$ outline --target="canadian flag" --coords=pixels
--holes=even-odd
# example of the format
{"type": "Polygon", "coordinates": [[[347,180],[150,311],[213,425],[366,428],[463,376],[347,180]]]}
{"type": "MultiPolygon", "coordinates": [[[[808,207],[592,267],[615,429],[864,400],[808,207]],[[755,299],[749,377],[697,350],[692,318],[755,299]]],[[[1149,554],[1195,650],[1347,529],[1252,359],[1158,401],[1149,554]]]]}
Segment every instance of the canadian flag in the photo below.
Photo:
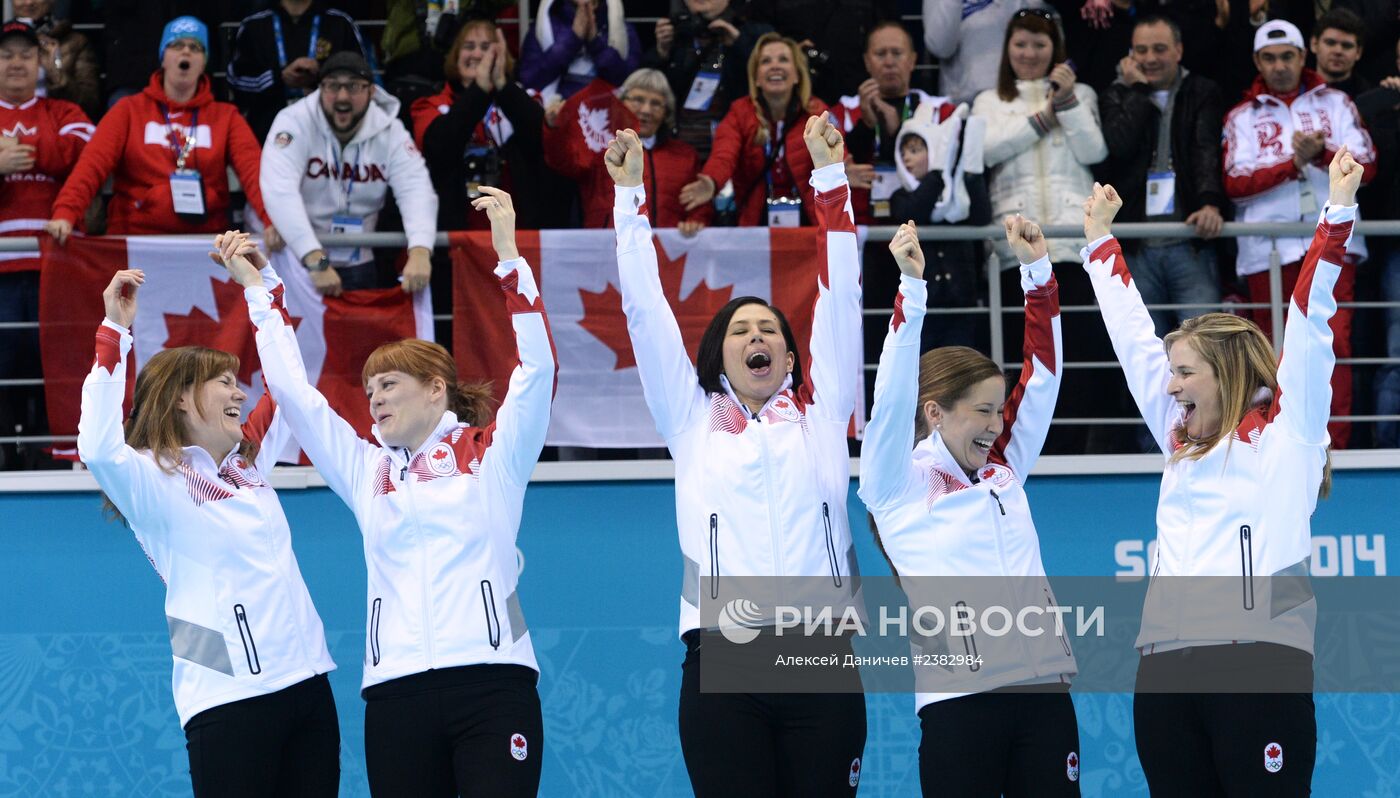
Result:
{"type": "MultiPolygon", "coordinates": [[[[551,323],[560,367],[547,444],[604,448],[657,447],[662,445],[644,398],[621,305],[614,233],[610,230],[519,231],[518,251],[534,270],[551,323]]],[[[748,295],[764,298],[782,310],[789,320],[805,359],[817,290],[817,245],[814,228],[710,228],[689,239],[672,230],[657,230],[655,238],[661,282],[693,360],[703,332],[714,314],[732,298],[748,295]]],[[[463,378],[491,380],[498,400],[503,396],[516,357],[511,322],[486,265],[497,261],[488,232],[453,233],[454,290],[453,351],[463,378]]],[[[854,419],[864,420],[863,399],[859,399],[854,419]]],[[[863,373],[860,362],[848,366],[863,373]]]]}
{"type": "MultiPolygon", "coordinates": [[[[243,409],[249,413],[264,390],[255,340],[241,286],[208,257],[213,239],[161,237],[71,238],[65,247],[41,236],[40,336],[50,428],[55,436],[76,435],[82,382],[92,363],[92,332],[104,316],[102,293],[115,271],[126,268],[142,268],[147,278],[139,292],[128,378],[128,397],[136,374],[161,349],[199,344],[231,353],[240,358],[239,384],[250,396],[243,409]]],[[[410,298],[397,288],[353,292],[335,299],[317,295],[304,269],[285,251],[272,257],[273,265],[286,286],[286,298],[309,377],[336,410],[367,438],[372,424],[360,379],[360,369],[372,349],[385,342],[410,337],[432,338],[431,301],[426,290],[410,298]]],[[[55,455],[76,455],[71,444],[59,444],[55,455]]],[[[295,448],[283,453],[285,460],[296,460],[295,448]]]]}

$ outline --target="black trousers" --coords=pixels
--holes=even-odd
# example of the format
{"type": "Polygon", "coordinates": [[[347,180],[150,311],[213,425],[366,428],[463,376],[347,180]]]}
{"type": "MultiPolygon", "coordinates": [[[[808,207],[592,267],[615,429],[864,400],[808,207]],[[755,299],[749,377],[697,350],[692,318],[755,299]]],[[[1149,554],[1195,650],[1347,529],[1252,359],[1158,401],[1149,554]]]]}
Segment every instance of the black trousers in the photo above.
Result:
{"type": "Polygon", "coordinates": [[[865,698],[862,692],[804,693],[701,693],[699,638],[689,634],[679,704],[679,725],[682,750],[696,798],[848,798],[857,794],[866,734],[865,698]]]}
{"type": "Polygon", "coordinates": [[[1290,798],[1310,795],[1317,740],[1315,710],[1312,692],[1267,693],[1263,692],[1147,692],[1143,687],[1175,686],[1188,676],[1196,684],[1238,684],[1243,679],[1258,682],[1261,672],[1258,660],[1260,653],[1274,653],[1276,679],[1298,670],[1296,659],[1310,668],[1311,658],[1306,652],[1282,646],[1258,643],[1195,647],[1141,657],[1138,672],[1138,691],[1134,697],[1134,720],[1137,750],[1152,797],[1158,798],[1178,796],[1196,798],[1290,798]]]}
{"type": "Polygon", "coordinates": [[[993,691],[931,703],[920,710],[922,737],[919,750],[920,778],[923,796],[957,796],[961,798],[1056,798],[1060,796],[1079,796],[1079,741],[1075,710],[1067,688],[1055,684],[1044,688],[1019,688],[1035,692],[993,691]]]}
{"type": "Polygon", "coordinates": [[[289,798],[333,798],[338,794],[340,771],[340,738],[336,708],[327,677],[322,674],[271,694],[244,699],[205,710],[192,718],[185,726],[193,791],[196,798],[239,798],[243,796],[273,796],[289,798]]]}
{"type": "Polygon", "coordinates": [[[544,749],[544,732],[535,671],[525,666],[490,664],[432,670],[366,688],[365,735],[367,773],[371,794],[377,798],[448,798],[459,795],[469,798],[532,798],[538,793],[544,749]]]}

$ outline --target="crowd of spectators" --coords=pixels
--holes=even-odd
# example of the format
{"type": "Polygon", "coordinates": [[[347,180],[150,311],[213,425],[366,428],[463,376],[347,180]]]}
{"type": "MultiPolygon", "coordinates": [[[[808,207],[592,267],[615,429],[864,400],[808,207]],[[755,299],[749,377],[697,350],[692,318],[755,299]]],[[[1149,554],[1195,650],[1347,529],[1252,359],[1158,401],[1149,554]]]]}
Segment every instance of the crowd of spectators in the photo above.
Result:
{"type": "MultiPolygon", "coordinates": [[[[1400,216],[1400,0],[628,0],[534,0],[525,29],[510,0],[231,0],[196,4],[174,0],[72,0],[55,6],[53,0],[13,0],[14,17],[0,32],[0,235],[211,233],[239,223],[261,231],[270,249],[290,248],[325,294],[400,283],[409,292],[433,282],[440,308],[450,299],[450,259],[431,253],[434,234],[480,224],[467,209],[483,184],[515,192],[521,228],[607,227],[613,194],[598,151],[612,130],[633,126],[645,142],[651,222],[692,234],[709,225],[809,225],[811,162],[800,136],[807,117],[829,111],[847,139],[848,172],[859,222],[977,225],[1017,212],[1047,224],[1079,224],[1081,201],[1095,180],[1114,184],[1125,199],[1122,220],[1183,222],[1191,237],[1130,240],[1135,277],[1147,303],[1193,306],[1153,312],[1158,332],[1224,301],[1267,302],[1270,253],[1282,259],[1285,292],[1296,281],[1304,239],[1219,238],[1224,221],[1294,222],[1315,217],[1331,155],[1345,143],[1367,171],[1362,205],[1369,220],[1400,216]],[[407,256],[322,246],[323,234],[401,228],[410,239],[407,256]]],[[[987,265],[1002,266],[1001,296],[1017,296],[1014,259],[993,242],[927,242],[931,307],[964,308],[988,304],[987,265]]],[[[1400,302],[1400,240],[1357,238],[1340,297],[1400,302]]],[[[1400,414],[1400,366],[1353,370],[1342,364],[1334,377],[1333,414],[1400,414]]],[[[1354,313],[1344,308],[1334,322],[1337,356],[1400,357],[1400,310],[1354,313]]],[[[0,323],[37,319],[37,257],[0,253],[0,323]]],[[[1051,437],[1052,452],[1133,451],[1144,444],[1122,429],[1068,425],[1051,437]]],[[[33,390],[0,387],[0,435],[41,433],[43,412],[33,390]]],[[[0,380],[39,376],[34,330],[0,329],[0,380]]],[[[1093,304],[1075,238],[1050,241],[1064,304],[1093,304]]],[[[1069,313],[1064,320],[1070,360],[1111,361],[1111,347],[1093,314],[1069,313]]],[[[979,316],[930,316],[924,345],[989,343],[979,316]]],[[[1400,446],[1400,423],[1336,424],[1332,445],[1400,446]]],[[[1126,397],[1116,368],[1070,372],[1079,392],[1126,397]]],[[[865,287],[873,307],[893,295],[893,281],[873,248],[865,287]]],[[[1019,314],[1007,312],[1002,360],[1019,361],[1019,314]]],[[[14,445],[3,445],[0,468],[32,464],[14,445]]],[[[1249,312],[1268,331],[1269,312],[1249,312]]]]}

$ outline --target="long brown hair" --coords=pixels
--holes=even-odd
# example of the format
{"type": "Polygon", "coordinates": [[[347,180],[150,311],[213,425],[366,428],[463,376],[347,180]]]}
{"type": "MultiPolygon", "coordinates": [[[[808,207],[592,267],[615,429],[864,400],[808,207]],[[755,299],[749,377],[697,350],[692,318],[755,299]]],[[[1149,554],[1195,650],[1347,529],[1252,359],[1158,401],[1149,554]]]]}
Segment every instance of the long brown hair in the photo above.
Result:
{"type": "Polygon", "coordinates": [[[747,66],[749,94],[759,122],[754,143],[760,145],[766,144],[769,136],[769,125],[776,120],[768,120],[768,110],[757,77],[762,51],[767,44],[782,43],[788,48],[797,79],[787,111],[788,117],[808,107],[812,98],[811,82],[807,58],[805,54],[795,41],[776,32],[770,32],[762,35],[757,41],[750,54],[747,66]]]}
{"type": "MultiPolygon", "coordinates": [[[[929,401],[933,401],[943,408],[950,408],[967,396],[974,386],[990,378],[1005,376],[998,365],[981,352],[966,346],[949,346],[933,349],[923,354],[920,359],[917,409],[914,421],[916,441],[926,438],[930,432],[923,408],[929,401]]],[[[885,550],[873,514],[868,514],[868,520],[876,545],[898,582],[898,572],[885,550]]]]}
{"type": "Polygon", "coordinates": [[[1016,29],[1049,36],[1052,42],[1051,66],[1065,62],[1067,57],[1064,41],[1057,18],[1053,12],[1045,9],[1023,9],[1015,14],[1008,24],[1004,37],[997,83],[997,93],[999,98],[1008,102],[1017,98],[1016,76],[1010,62],[1009,51],[1009,42],[1016,29]]]}
{"type": "MultiPolygon", "coordinates": [[[[1187,459],[1200,460],[1222,440],[1232,435],[1250,412],[1267,404],[1272,398],[1260,399],[1260,389],[1267,389],[1271,396],[1277,395],[1277,360],[1268,339],[1254,322],[1228,313],[1213,312],[1187,320],[1163,339],[1164,347],[1169,355],[1173,345],[1184,341],[1211,367],[1218,385],[1221,420],[1219,430],[1198,440],[1188,437],[1183,423],[1170,432],[1178,447],[1171,453],[1170,462],[1175,463],[1187,459]]],[[[1329,452],[1318,496],[1325,498],[1330,492],[1331,469],[1329,452]]]]}
{"type": "Polygon", "coordinates": [[[490,382],[467,383],[459,381],[455,363],[445,348],[438,344],[418,339],[404,339],[382,345],[373,351],[365,363],[362,372],[362,382],[367,385],[372,376],[392,371],[401,372],[425,383],[436,377],[442,379],[447,388],[447,406],[462,422],[475,426],[483,426],[489,423],[494,413],[490,382]]]}
{"type": "MultiPolygon", "coordinates": [[[[447,51],[444,62],[444,74],[450,83],[462,84],[462,77],[458,68],[458,59],[466,38],[471,31],[479,29],[486,31],[490,40],[495,43],[498,28],[492,19],[478,18],[467,21],[459,29],[447,51]]],[[[508,80],[513,79],[515,64],[514,58],[507,47],[501,55],[505,58],[504,71],[508,80]]]]}
{"type": "MultiPolygon", "coordinates": [[[[177,406],[185,391],[193,387],[196,411],[202,416],[205,412],[200,387],[227,372],[238,373],[240,358],[227,352],[198,346],[185,346],[161,351],[149,359],[136,378],[131,411],[124,424],[124,436],[128,445],[137,450],[149,450],[158,467],[167,474],[173,474],[182,459],[182,450],[190,441],[185,412],[177,406]]],[[[239,454],[251,462],[257,460],[258,443],[246,438],[239,444],[239,454]]],[[[121,513],[104,493],[103,498],[104,509],[112,518],[126,522],[121,513]]]]}

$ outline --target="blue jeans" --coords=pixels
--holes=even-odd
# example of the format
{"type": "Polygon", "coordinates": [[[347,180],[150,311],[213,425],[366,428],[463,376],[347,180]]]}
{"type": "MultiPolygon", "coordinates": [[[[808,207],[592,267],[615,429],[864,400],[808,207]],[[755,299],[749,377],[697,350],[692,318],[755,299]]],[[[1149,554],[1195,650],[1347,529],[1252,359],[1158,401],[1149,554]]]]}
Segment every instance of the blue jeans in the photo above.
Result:
{"type": "MultiPolygon", "coordinates": [[[[1197,249],[1189,239],[1161,246],[1137,245],[1129,258],[1129,264],[1133,278],[1145,304],[1217,304],[1221,299],[1215,248],[1208,246],[1197,249]]],[[[1150,311],[1157,337],[1163,337],[1181,322],[1218,308],[1201,307],[1174,311],[1150,311]]]]}
{"type": "MultiPolygon", "coordinates": [[[[1400,415],[1400,365],[1391,364],[1380,368],[1376,378],[1376,414],[1381,415],[1400,415]]],[[[1382,300],[1389,302],[1400,302],[1400,241],[1392,241],[1390,250],[1382,267],[1381,284],[1382,300]]],[[[1387,308],[1385,314],[1386,356],[1390,358],[1400,357],[1400,308],[1387,308]]],[[[1400,422],[1387,421],[1377,423],[1375,445],[1380,448],[1400,448],[1400,422]]]]}

